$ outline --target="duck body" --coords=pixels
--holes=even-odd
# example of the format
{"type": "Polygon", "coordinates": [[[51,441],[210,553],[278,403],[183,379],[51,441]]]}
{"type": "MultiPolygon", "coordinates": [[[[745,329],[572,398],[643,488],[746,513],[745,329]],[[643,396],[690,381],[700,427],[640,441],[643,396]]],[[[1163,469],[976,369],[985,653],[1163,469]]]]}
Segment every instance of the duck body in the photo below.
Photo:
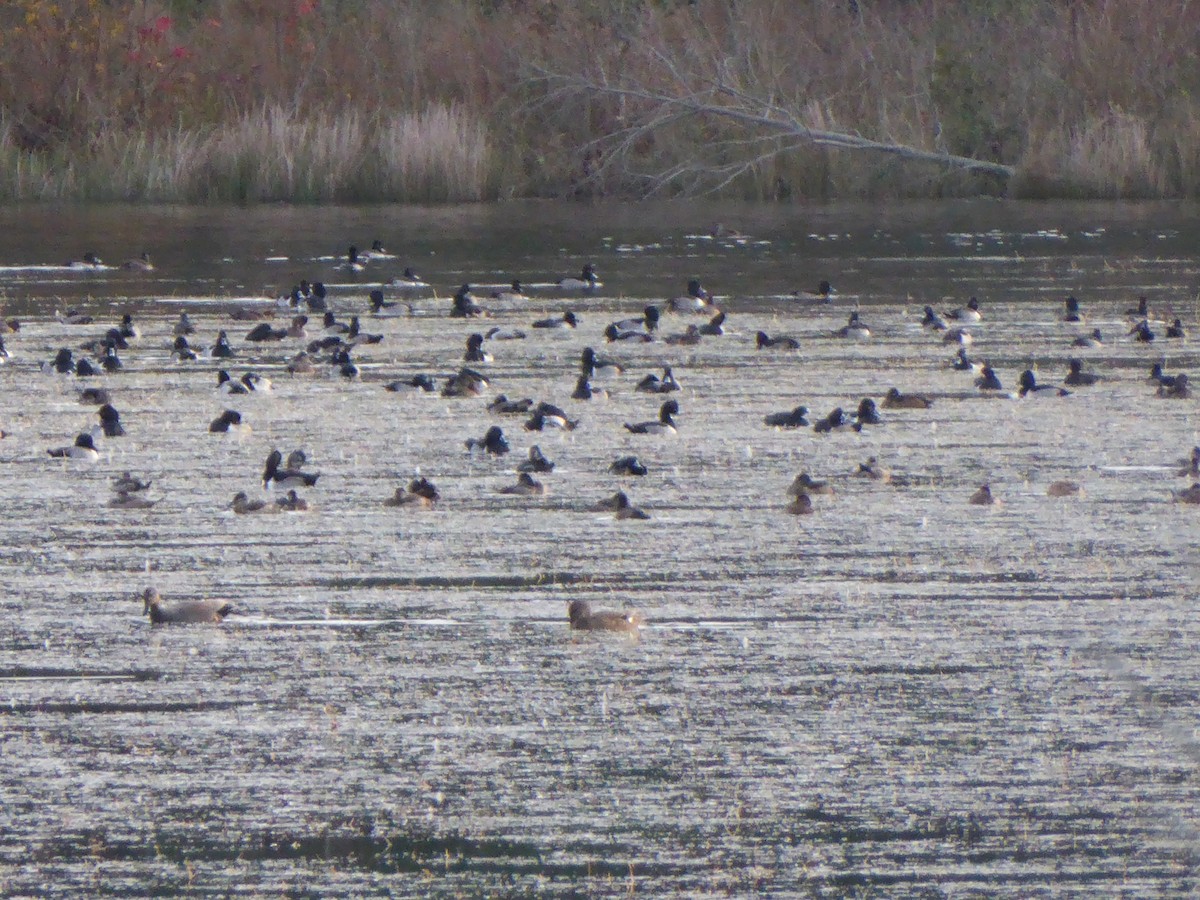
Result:
{"type": "Polygon", "coordinates": [[[545,318],[536,320],[532,323],[532,327],[536,329],[545,329],[558,330],[575,329],[579,323],[579,319],[573,311],[567,310],[562,316],[545,318]]]}
{"type": "Polygon", "coordinates": [[[598,281],[594,265],[589,263],[582,267],[580,277],[567,277],[560,279],[557,283],[557,287],[564,290],[575,290],[592,291],[602,286],[602,282],[598,281]]]}
{"type": "Polygon", "coordinates": [[[499,489],[499,493],[508,495],[529,496],[543,496],[546,492],[546,487],[527,472],[521,472],[516,483],[499,489]]]}
{"type": "Polygon", "coordinates": [[[659,420],[633,424],[625,423],[624,427],[631,433],[653,435],[673,435],[677,433],[673,416],[679,413],[679,404],[673,399],[665,402],[660,409],[659,420]]]}
{"type": "Polygon", "coordinates": [[[648,472],[647,467],[635,456],[626,456],[617,459],[609,467],[610,472],[617,475],[638,477],[645,476],[648,472]]]}
{"type": "Polygon", "coordinates": [[[1074,358],[1069,360],[1069,370],[1067,374],[1064,378],[1064,383],[1070,386],[1087,386],[1096,384],[1100,377],[1093,373],[1084,372],[1082,368],[1082,360],[1074,358]]]}
{"type": "Polygon", "coordinates": [[[56,448],[47,450],[48,455],[53,458],[63,458],[76,460],[84,462],[95,462],[100,458],[91,434],[85,432],[78,435],[73,445],[66,447],[56,448]]]}
{"type": "Polygon", "coordinates": [[[893,387],[888,392],[883,401],[882,405],[886,408],[911,409],[926,409],[932,406],[932,400],[925,396],[914,394],[905,394],[893,387]]]}
{"type": "Polygon", "coordinates": [[[249,426],[243,423],[241,414],[234,410],[226,410],[209,424],[208,432],[214,433],[244,434],[250,431],[249,426]]]}
{"type": "Polygon", "coordinates": [[[282,453],[278,449],[274,449],[268,456],[265,465],[262,479],[264,488],[283,489],[289,489],[314,486],[320,477],[320,473],[306,473],[298,469],[288,468],[280,468],[283,461],[282,453]]]}
{"type": "Polygon", "coordinates": [[[834,332],[835,336],[850,340],[865,340],[871,337],[871,331],[861,320],[858,311],[851,311],[846,325],[834,332]]]}
{"type": "Polygon", "coordinates": [[[1028,369],[1021,374],[1019,381],[1018,398],[1034,398],[1039,399],[1046,398],[1056,398],[1069,396],[1070,392],[1052,385],[1037,385],[1033,371],[1028,369]]]}
{"type": "Polygon", "coordinates": [[[499,426],[491,426],[482,439],[469,439],[464,443],[468,451],[479,449],[489,454],[498,456],[506,454],[510,451],[510,445],[499,426]]]}
{"type": "Polygon", "coordinates": [[[165,606],[159,593],[155,588],[147,588],[143,593],[144,608],[142,613],[148,616],[152,625],[175,624],[195,624],[218,623],[224,620],[233,610],[232,604],[226,601],[213,600],[187,601],[165,606]]]}
{"type": "Polygon", "coordinates": [[[789,337],[779,337],[773,338],[763,331],[756,332],[756,350],[769,349],[797,350],[801,347],[799,343],[796,339],[789,337]]]}
{"type": "Polygon", "coordinates": [[[786,428],[808,427],[809,423],[807,416],[810,410],[805,406],[801,405],[788,412],[778,412],[769,414],[764,417],[764,423],[768,426],[786,428]]]}
{"type": "Polygon", "coordinates": [[[573,600],[568,607],[568,616],[571,629],[577,630],[618,632],[636,634],[644,623],[644,617],[636,611],[621,612],[605,611],[592,611],[589,602],[581,600],[573,600]]]}
{"type": "Polygon", "coordinates": [[[982,320],[982,315],[979,302],[976,297],[971,297],[965,306],[953,310],[947,314],[947,318],[957,321],[974,323],[982,320]]]}

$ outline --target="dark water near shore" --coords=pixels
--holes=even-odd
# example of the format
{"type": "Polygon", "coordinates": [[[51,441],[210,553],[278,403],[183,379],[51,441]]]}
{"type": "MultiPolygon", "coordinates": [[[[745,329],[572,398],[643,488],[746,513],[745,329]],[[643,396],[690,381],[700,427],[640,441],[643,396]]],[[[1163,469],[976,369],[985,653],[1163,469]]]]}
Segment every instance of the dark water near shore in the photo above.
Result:
{"type": "MultiPolygon", "coordinates": [[[[5,628],[0,633],[0,896],[462,896],[1183,897],[1195,894],[1198,841],[1197,507],[1172,502],[1181,461],[1200,440],[1197,401],[1160,399],[1146,379],[1151,363],[1195,373],[1196,338],[1166,341],[1164,319],[1200,329],[1196,209],[1175,205],[1017,205],[986,202],[793,209],[692,205],[602,207],[540,204],[438,208],[10,208],[0,212],[0,306],[22,324],[0,369],[0,577],[5,628]],[[304,342],[250,345],[232,307],[262,308],[301,277],[326,280],[339,319],[356,313],[385,340],[356,351],[363,379],[288,376],[283,364],[304,342]],[[1074,354],[1104,380],[1051,402],[985,397],[948,364],[954,350],[919,325],[922,306],[956,307],[972,294],[984,305],[970,356],[991,361],[1010,391],[1024,367],[1057,384],[1074,354]],[[692,276],[723,297],[728,333],[693,346],[604,344],[603,325],[679,293],[692,276]],[[260,497],[263,460],[272,448],[303,448],[319,478],[307,515],[235,516],[227,507],[236,490],[260,497]],[[525,328],[527,339],[492,343],[485,398],[401,397],[381,389],[387,379],[456,371],[466,335],[495,326],[525,328]],[[933,397],[930,410],[883,410],[884,424],[832,435],[765,428],[762,416],[804,403],[816,417],[895,387],[933,397]],[[458,283],[548,282],[595,262],[604,288],[588,296],[544,288],[478,322],[445,317],[458,283]],[[86,380],[42,374],[42,362],[99,335],[127,311],[143,330],[119,373],[86,380]],[[79,389],[107,386],[129,434],[99,441],[99,463],[63,463],[44,454],[97,421],[79,389]],[[150,628],[137,597],[151,583],[169,600],[229,598],[238,612],[222,626],[150,628]],[[621,423],[654,418],[662,398],[633,392],[637,380],[669,363],[682,383],[677,437],[628,435],[621,423]],[[640,608],[650,621],[640,640],[569,633],[565,603],[580,597],[604,609],[640,608]],[[535,434],[485,408],[495,393],[557,402],[581,423],[573,432],[535,434]],[[579,351],[589,344],[625,364],[608,400],[571,401],[579,351]],[[226,327],[240,356],[182,364],[168,358],[179,311],[195,319],[199,347],[226,327]],[[433,287],[387,295],[413,304],[414,316],[368,318],[366,292],[410,265],[433,287]],[[534,442],[557,464],[542,499],[499,495],[534,442]],[[444,498],[433,510],[385,509],[380,501],[419,472],[437,483],[444,498]],[[785,490],[800,470],[835,483],[810,517],[787,516],[785,490]],[[153,481],[149,511],[110,509],[109,480],[127,469],[153,481]],[[350,277],[333,270],[343,245],[379,239],[398,256],[350,277]],[[219,367],[273,378],[271,396],[223,397],[214,389],[219,367]],[[111,264],[148,250],[156,271],[69,271],[60,265],[89,249],[111,264]],[[653,518],[622,523],[589,507],[621,487],[653,518]],[[500,460],[469,455],[462,443],[500,423],[514,448],[500,460]],[[1124,311],[1148,295],[1158,340],[1135,344],[1124,311]],[[533,332],[530,322],[570,306],[584,323],[566,335],[533,332]],[[206,433],[222,408],[240,409],[253,431],[240,439],[206,433]],[[856,306],[873,333],[861,344],[831,337],[856,306]],[[651,468],[642,480],[608,475],[609,462],[633,452],[651,468]],[[826,277],[838,291],[831,306],[786,296],[826,277]],[[755,351],[757,330],[797,337],[800,351],[755,351]],[[890,485],[851,476],[872,455],[895,473],[890,485]],[[982,509],[965,501],[985,481],[1004,504],[982,509]],[[1081,299],[1088,322],[1060,322],[1065,295],[1081,299]],[[1083,496],[1049,499],[1048,483],[1074,479],[1083,496]],[[1097,327],[1105,346],[1073,351],[1070,340],[1097,327]],[[63,325],[55,311],[89,311],[95,324],[63,325]],[[746,237],[710,237],[717,221],[746,237]]],[[[673,335],[704,317],[669,314],[661,331],[673,335]]]]}

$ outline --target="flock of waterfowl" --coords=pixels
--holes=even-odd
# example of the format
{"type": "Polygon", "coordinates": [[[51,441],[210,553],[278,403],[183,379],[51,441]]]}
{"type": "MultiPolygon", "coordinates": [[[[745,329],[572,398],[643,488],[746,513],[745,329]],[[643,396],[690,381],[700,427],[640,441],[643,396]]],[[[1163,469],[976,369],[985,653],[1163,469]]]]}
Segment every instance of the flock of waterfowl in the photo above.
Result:
{"type": "MultiPolygon", "coordinates": [[[[211,359],[229,367],[262,344],[294,345],[285,371],[296,378],[323,371],[335,379],[358,380],[357,349],[386,341],[389,334],[364,332],[361,322],[433,314],[485,324],[494,312],[509,314],[535,291],[543,298],[587,294],[602,286],[594,266],[588,265],[578,275],[534,287],[517,282],[485,290],[463,283],[446,306],[435,299],[416,300],[430,289],[411,268],[368,292],[333,298],[320,279],[300,282],[274,302],[229,310],[230,325],[209,342],[196,340],[197,327],[184,311],[173,328],[172,358],[182,363],[211,359]],[[236,322],[255,322],[239,340],[229,335],[236,322]],[[361,303],[361,309],[343,321],[337,314],[361,303]]],[[[594,332],[609,345],[661,343],[666,346],[691,346],[726,335],[730,310],[693,278],[680,296],[645,306],[640,315],[608,322],[594,332]],[[668,331],[668,315],[703,316],[703,322],[668,331]]],[[[533,319],[526,328],[499,324],[469,332],[459,369],[440,382],[428,372],[385,381],[381,388],[395,393],[438,394],[443,397],[484,397],[492,393],[491,379],[479,369],[501,354],[505,343],[548,332],[581,330],[584,317],[567,307],[558,315],[533,319]]],[[[881,410],[924,410],[933,404],[931,397],[880,384],[880,402],[864,396],[852,413],[839,406],[817,419],[804,404],[765,415],[764,425],[778,429],[811,428],[817,433],[864,429],[882,424],[881,410]]],[[[134,347],[141,334],[129,313],[98,336],[76,347],[63,347],[40,365],[46,373],[83,378],[119,373],[126,364],[120,355],[134,347]]],[[[261,479],[263,490],[283,492],[277,500],[236,492],[229,506],[238,516],[307,511],[310,503],[298,492],[316,484],[320,473],[305,471],[306,455],[297,449],[286,458],[275,448],[266,459],[261,479]]],[[[990,363],[970,358],[971,326],[984,321],[984,306],[974,296],[963,306],[941,314],[927,304],[921,326],[957,352],[950,365],[975,376],[974,385],[982,394],[1004,393],[1005,385],[990,363]]],[[[106,388],[89,388],[80,394],[81,402],[97,406],[98,423],[66,445],[47,449],[49,456],[92,464],[101,457],[95,441],[121,437],[125,428],[106,388]]],[[[580,419],[554,403],[498,394],[486,406],[497,417],[521,417],[526,432],[573,431],[580,419]]],[[[207,601],[165,605],[153,587],[144,591],[144,608],[153,623],[217,622],[230,613],[231,605],[207,601]]],[[[1096,384],[1102,376],[1085,370],[1082,359],[1069,356],[1062,386],[1038,383],[1031,368],[1019,373],[1014,400],[1063,398],[1073,389],[1096,384]]],[[[621,375],[622,364],[584,346],[570,399],[580,404],[610,395],[597,381],[621,375]]],[[[554,472],[555,464],[536,443],[516,468],[517,481],[499,490],[508,496],[539,497],[548,492],[542,477],[554,472]]],[[[638,613],[592,612],[584,601],[573,601],[568,612],[572,629],[636,632],[644,620],[638,613]]],[[[817,508],[813,498],[833,494],[834,488],[802,471],[788,489],[785,513],[811,515],[817,508]]],[[[215,388],[220,396],[270,393],[272,382],[259,372],[218,369],[215,388]]],[[[112,481],[111,508],[148,509],[156,503],[144,495],[151,484],[127,471],[112,481]]],[[[682,410],[676,397],[666,397],[654,419],[623,424],[629,435],[674,436],[682,410]]],[[[428,478],[416,477],[382,502],[387,507],[429,508],[441,499],[440,491],[428,478]]],[[[1174,400],[1193,397],[1186,373],[1166,374],[1157,363],[1149,375],[1157,396],[1174,400]]],[[[480,436],[465,440],[466,451],[500,458],[512,449],[502,426],[493,424],[480,436]]],[[[623,521],[652,518],[621,490],[591,507],[623,521]]],[[[394,259],[377,240],[366,253],[352,246],[336,271],[357,275],[379,260],[394,259]]],[[[680,391],[680,382],[670,364],[634,383],[633,392],[666,395],[680,391]]],[[[1146,344],[1160,339],[1145,297],[1129,313],[1133,340],[1146,344]]],[[[858,308],[828,337],[853,343],[872,340],[872,329],[858,308]]],[[[1200,448],[1195,449],[1179,473],[1194,483],[1173,496],[1178,502],[1200,504],[1200,448]]],[[[793,352],[802,348],[800,339],[758,331],[754,334],[754,353],[793,352]]],[[[208,426],[211,433],[242,434],[250,429],[239,410],[226,409],[208,426]]],[[[637,456],[621,455],[608,468],[616,477],[642,477],[648,470],[637,456]]],[[[836,293],[824,280],[814,292],[795,292],[788,302],[831,303],[836,293]]],[[[892,475],[872,456],[853,475],[887,483],[892,475]]],[[[97,324],[90,315],[71,310],[58,316],[59,323],[82,328],[97,324]]],[[[1068,296],[1061,319],[1071,324],[1085,321],[1079,300],[1068,296]]],[[[1057,480],[1046,491],[1050,497],[1078,495],[1079,484],[1057,480]]],[[[1000,502],[986,483],[966,500],[974,506],[1000,502]]],[[[1072,341],[1072,349],[1103,345],[1099,328],[1072,341]]],[[[1184,340],[1186,328],[1178,317],[1165,328],[1162,340],[1184,340]]],[[[154,271],[147,253],[123,263],[123,268],[141,272],[154,271]]],[[[104,264],[89,252],[69,268],[98,268],[104,264]]],[[[0,331],[20,338],[21,323],[5,319],[0,331]]],[[[12,357],[0,335],[0,363],[12,357]]]]}

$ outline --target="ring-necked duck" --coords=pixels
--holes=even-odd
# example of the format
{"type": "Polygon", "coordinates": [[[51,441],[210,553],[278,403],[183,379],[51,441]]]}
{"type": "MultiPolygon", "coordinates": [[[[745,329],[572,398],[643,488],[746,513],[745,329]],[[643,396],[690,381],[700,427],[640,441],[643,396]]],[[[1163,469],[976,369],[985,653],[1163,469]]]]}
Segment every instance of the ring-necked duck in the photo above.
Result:
{"type": "Polygon", "coordinates": [[[924,308],[924,316],[921,323],[922,327],[937,331],[941,331],[946,329],[947,325],[943,318],[931,306],[927,304],[924,308]]]}
{"type": "Polygon", "coordinates": [[[970,496],[968,503],[972,505],[994,505],[998,502],[994,497],[988,484],[983,484],[977,491],[970,496]]]}
{"type": "Polygon", "coordinates": [[[128,259],[122,263],[122,269],[145,272],[154,271],[155,268],[150,259],[149,253],[144,251],[139,256],[128,259]]]}
{"type": "Polygon", "coordinates": [[[593,290],[603,285],[597,278],[594,265],[589,263],[582,267],[580,277],[566,277],[559,280],[556,285],[561,289],[568,290],[593,290]]]}
{"type": "Polygon", "coordinates": [[[718,311],[708,322],[698,327],[699,334],[706,336],[720,336],[724,335],[725,331],[723,326],[727,318],[727,314],[723,311],[718,311]]]}
{"type": "Polygon", "coordinates": [[[479,363],[489,363],[493,361],[493,355],[482,350],[482,346],[484,338],[482,334],[474,333],[467,338],[466,347],[463,358],[464,362],[479,363]]]}
{"type": "Polygon", "coordinates": [[[619,458],[612,463],[609,468],[609,472],[623,476],[633,476],[638,477],[646,475],[648,471],[647,467],[635,456],[625,456],[619,458]]]}
{"type": "Polygon", "coordinates": [[[546,494],[546,487],[527,472],[521,472],[516,484],[500,488],[498,492],[507,495],[532,496],[540,496],[546,494]]]}
{"type": "Polygon", "coordinates": [[[982,320],[982,315],[979,302],[976,297],[972,296],[964,307],[957,308],[951,311],[947,314],[947,318],[958,321],[971,322],[978,322],[982,320]]]}
{"type": "Polygon", "coordinates": [[[579,323],[579,319],[573,311],[567,310],[562,316],[539,319],[532,323],[532,327],[538,329],[573,329],[577,327],[579,323]]]}
{"type": "Polygon", "coordinates": [[[1186,330],[1179,318],[1175,318],[1173,322],[1168,327],[1166,331],[1166,337],[1170,339],[1182,339],[1186,337],[1186,330]]]}
{"type": "Polygon", "coordinates": [[[604,377],[609,377],[617,375],[623,372],[623,367],[614,360],[598,356],[591,346],[583,348],[581,353],[580,366],[581,373],[589,378],[604,377]]]}
{"type": "Polygon", "coordinates": [[[502,302],[515,301],[522,301],[528,299],[522,288],[521,282],[514,279],[509,287],[492,292],[490,296],[494,299],[502,302]]]}
{"type": "Polygon", "coordinates": [[[233,379],[225,368],[218,371],[217,384],[218,392],[228,395],[245,395],[250,393],[250,388],[240,380],[233,379]]]}
{"type": "Polygon", "coordinates": [[[367,260],[358,250],[356,246],[351,245],[347,250],[346,259],[337,266],[338,271],[349,274],[355,274],[363,271],[367,260]]]}
{"type": "Polygon", "coordinates": [[[810,424],[806,417],[809,411],[806,406],[801,405],[788,412],[779,412],[767,414],[764,418],[764,423],[769,426],[784,428],[806,427],[810,424]]]}
{"type": "Polygon", "coordinates": [[[306,473],[296,468],[280,468],[283,461],[282,453],[277,449],[273,449],[266,460],[262,480],[264,488],[285,489],[301,487],[312,487],[320,477],[320,473],[306,473]]]}
{"type": "Polygon", "coordinates": [[[611,324],[618,332],[623,333],[640,330],[646,333],[653,333],[657,328],[661,317],[661,313],[658,307],[653,305],[649,305],[644,308],[642,316],[620,320],[611,324]]]}
{"type": "Polygon", "coordinates": [[[233,611],[233,605],[227,601],[214,600],[185,601],[165,606],[157,589],[151,587],[144,590],[142,597],[144,604],[143,615],[148,615],[152,625],[220,623],[233,611]]]}
{"type": "Polygon", "coordinates": [[[63,447],[46,450],[49,456],[55,458],[67,458],[87,462],[94,462],[98,460],[99,454],[96,448],[91,434],[85,432],[78,435],[75,440],[74,444],[68,447],[63,447]]]}
{"type": "Polygon", "coordinates": [[[980,375],[975,381],[975,385],[979,390],[986,391],[999,391],[1003,390],[1002,384],[998,376],[989,364],[985,363],[980,371],[980,375]]]}
{"type": "Polygon", "coordinates": [[[568,616],[571,630],[612,631],[636,634],[644,623],[644,615],[635,611],[620,612],[606,611],[592,611],[589,602],[575,599],[568,604],[568,616]]]}
{"type": "Polygon", "coordinates": [[[464,367],[457,373],[449,378],[443,388],[441,395],[447,397],[474,397],[481,396],[488,387],[490,383],[486,377],[475,371],[464,367]]]}
{"type": "Polygon", "coordinates": [[[967,354],[965,348],[960,348],[957,353],[952,362],[952,367],[958,371],[965,371],[974,372],[980,369],[979,364],[969,359],[967,354]]]}
{"type": "Polygon", "coordinates": [[[84,253],[79,260],[68,260],[65,264],[66,267],[73,269],[95,269],[102,268],[104,264],[98,256],[93,252],[89,251],[84,253]]]}
{"type": "Polygon", "coordinates": [[[407,380],[395,380],[384,385],[385,390],[398,393],[428,393],[436,391],[436,384],[428,374],[418,374],[407,380]]]}
{"type": "Polygon", "coordinates": [[[871,398],[863,398],[860,403],[856,412],[855,417],[856,424],[860,426],[868,424],[873,425],[882,424],[882,419],[878,412],[875,401],[871,398]]]}
{"type": "Polygon", "coordinates": [[[528,459],[519,464],[517,468],[518,472],[548,473],[553,471],[555,467],[555,463],[548,459],[536,444],[529,448],[528,455],[528,459]]]}
{"type": "Polygon", "coordinates": [[[526,333],[519,329],[494,326],[487,331],[484,336],[487,341],[495,341],[521,340],[526,338],[526,333]]]}
{"type": "Polygon", "coordinates": [[[478,305],[470,292],[469,284],[463,284],[455,294],[453,299],[450,317],[455,318],[470,318],[483,317],[487,315],[486,310],[478,305]]]}
{"type": "Polygon", "coordinates": [[[618,491],[614,496],[614,515],[617,520],[650,520],[650,515],[643,510],[633,505],[626,494],[622,491],[618,491]]]}
{"type": "Polygon", "coordinates": [[[1079,302],[1074,296],[1068,296],[1065,301],[1065,311],[1062,318],[1063,322],[1082,322],[1083,318],[1079,302]]]}
{"type": "Polygon", "coordinates": [[[534,401],[530,398],[525,398],[518,400],[511,400],[504,394],[499,394],[489,403],[487,408],[489,412],[499,415],[523,415],[529,412],[534,406],[534,401]]]}
{"type": "Polygon", "coordinates": [[[1071,358],[1069,361],[1069,371],[1064,379],[1064,383],[1070,386],[1082,386],[1093,385],[1099,380],[1099,376],[1093,373],[1084,372],[1082,368],[1083,364],[1081,359],[1075,358],[1071,358]]]}
{"type": "Polygon", "coordinates": [[[400,276],[393,277],[388,283],[391,286],[403,289],[411,290],[425,288],[429,286],[415,271],[412,267],[406,267],[400,276]]]}
{"type": "Polygon", "coordinates": [[[499,426],[491,426],[482,439],[471,438],[464,442],[468,451],[480,449],[487,453],[498,456],[506,454],[511,450],[508,442],[499,426]]]}
{"type": "Polygon", "coordinates": [[[1143,295],[1139,297],[1137,306],[1126,310],[1125,315],[1131,318],[1146,320],[1150,317],[1150,312],[1148,306],[1148,297],[1143,295]]]}
{"type": "Polygon", "coordinates": [[[819,282],[815,291],[807,290],[798,290],[793,292],[792,296],[798,299],[814,300],[826,304],[831,303],[835,292],[829,281],[823,280],[819,282]]]}
{"type": "Polygon", "coordinates": [[[834,332],[835,336],[852,340],[865,340],[871,336],[871,331],[861,320],[858,311],[850,311],[847,324],[834,332]]]}
{"type": "Polygon", "coordinates": [[[396,258],[394,254],[388,252],[384,247],[380,239],[374,239],[371,244],[371,248],[359,255],[368,260],[385,259],[392,259],[396,258]]]}
{"type": "Polygon", "coordinates": [[[1023,371],[1019,379],[1018,397],[1023,398],[1064,397],[1069,396],[1071,392],[1051,385],[1038,385],[1032,370],[1028,369],[1023,371]]]}
{"type": "Polygon", "coordinates": [[[1160,384],[1157,392],[1158,396],[1167,398],[1180,399],[1189,399],[1192,395],[1188,381],[1188,377],[1184,372],[1174,376],[1174,384],[1160,384]]]}
{"type": "Polygon", "coordinates": [[[243,424],[241,414],[233,410],[224,410],[222,414],[211,422],[207,431],[212,433],[246,434],[251,430],[248,424],[243,424]]]}
{"type": "Polygon", "coordinates": [[[229,343],[226,331],[220,330],[216,341],[209,352],[209,356],[213,358],[231,358],[237,355],[229,343]]]}
{"type": "Polygon", "coordinates": [[[1150,327],[1147,320],[1144,319],[1137,323],[1129,333],[1134,338],[1135,342],[1146,343],[1151,343],[1155,340],[1156,336],[1150,327]]]}
{"type": "Polygon", "coordinates": [[[624,427],[630,432],[636,434],[668,434],[672,435],[677,433],[673,416],[679,413],[679,405],[673,398],[663,403],[661,407],[658,420],[633,424],[625,423],[624,427]]]}
{"type": "MultiPolygon", "coordinates": [[[[274,328],[271,324],[264,322],[256,326],[244,336],[244,340],[250,342],[259,342],[280,341],[288,337],[290,329],[284,328],[274,328]]],[[[302,319],[306,321],[300,325],[306,324],[307,316],[295,317],[294,322],[302,319]]]]}
{"type": "Polygon", "coordinates": [[[799,349],[800,345],[798,341],[791,337],[781,337],[773,338],[763,331],[756,332],[756,350],[769,349],[774,349],[795,350],[799,349]]]}
{"type": "Polygon", "coordinates": [[[712,307],[712,295],[702,287],[699,279],[692,279],[688,281],[684,295],[671,298],[668,302],[668,308],[674,312],[706,312],[712,307]]]}
{"type": "Polygon", "coordinates": [[[125,436],[126,432],[121,423],[119,412],[110,404],[104,404],[99,408],[98,413],[100,423],[99,427],[105,437],[111,437],[125,436]]]}
{"type": "Polygon", "coordinates": [[[524,425],[525,429],[531,431],[542,431],[548,429],[574,430],[578,426],[578,421],[569,419],[563,409],[543,401],[534,408],[532,416],[524,425]]]}
{"type": "Polygon", "coordinates": [[[860,463],[854,474],[857,477],[865,478],[883,483],[889,483],[892,479],[892,474],[888,469],[880,464],[875,456],[871,456],[864,463],[860,463]]]}
{"type": "Polygon", "coordinates": [[[373,289],[369,295],[370,310],[372,315],[376,317],[393,317],[412,314],[411,305],[393,301],[385,301],[382,289],[373,289]]]}
{"type": "Polygon", "coordinates": [[[951,344],[955,344],[961,347],[965,347],[970,346],[973,342],[973,336],[963,328],[956,327],[947,330],[943,337],[943,343],[951,344]]]}
{"type": "Polygon", "coordinates": [[[845,415],[842,407],[836,407],[827,416],[814,423],[814,431],[818,433],[828,433],[847,428],[851,428],[857,431],[861,431],[861,425],[845,415]]]}
{"type": "Polygon", "coordinates": [[[594,387],[591,382],[588,376],[582,374],[578,376],[574,391],[572,393],[572,399],[584,401],[594,399],[606,399],[608,396],[608,391],[601,388],[594,387]]]}
{"type": "Polygon", "coordinates": [[[1081,336],[1074,339],[1071,345],[1073,347],[1088,348],[1095,349],[1103,346],[1103,341],[1100,329],[1096,328],[1088,335],[1081,336]]]}
{"type": "Polygon", "coordinates": [[[922,395],[914,394],[903,394],[898,388],[892,387],[885,397],[882,404],[884,408],[917,409],[928,409],[932,404],[932,400],[922,395]]]}
{"type": "Polygon", "coordinates": [[[609,324],[604,331],[604,335],[607,341],[611,343],[616,342],[624,342],[647,343],[655,341],[653,335],[647,332],[639,330],[623,331],[619,330],[615,324],[609,324]]]}

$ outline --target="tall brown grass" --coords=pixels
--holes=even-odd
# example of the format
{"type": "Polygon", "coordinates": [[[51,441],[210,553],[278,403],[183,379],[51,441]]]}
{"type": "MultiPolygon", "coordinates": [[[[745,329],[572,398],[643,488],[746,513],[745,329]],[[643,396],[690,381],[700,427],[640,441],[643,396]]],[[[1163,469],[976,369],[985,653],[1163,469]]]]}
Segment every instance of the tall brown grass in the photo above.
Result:
{"type": "Polygon", "coordinates": [[[763,200],[864,196],[931,196],[988,192],[1087,197],[1196,196],[1200,181],[1200,5],[1116,0],[978,0],[967,5],[918,0],[799,3],[794,0],[448,0],[436,4],[415,0],[281,0],[277,2],[153,0],[14,0],[0,5],[0,197],[11,199],[451,201],[517,196],[717,194],[763,200]],[[890,157],[814,146],[716,116],[675,116],[652,130],[634,130],[655,107],[644,99],[561,88],[546,71],[667,91],[719,83],[742,92],[750,109],[769,98],[801,124],[1013,165],[1019,174],[1011,183],[890,157]]]}

